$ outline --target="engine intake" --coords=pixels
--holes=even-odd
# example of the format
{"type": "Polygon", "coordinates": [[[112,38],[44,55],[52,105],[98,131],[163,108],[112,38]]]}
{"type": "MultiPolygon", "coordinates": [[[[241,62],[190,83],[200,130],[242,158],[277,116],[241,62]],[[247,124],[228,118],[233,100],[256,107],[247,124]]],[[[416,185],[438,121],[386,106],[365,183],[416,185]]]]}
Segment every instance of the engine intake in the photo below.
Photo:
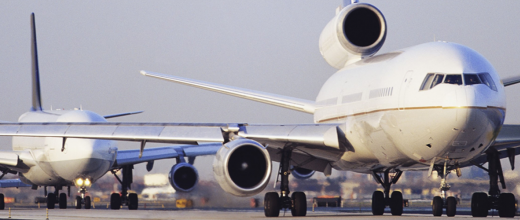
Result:
{"type": "Polygon", "coordinates": [[[358,3],[349,5],[344,8],[329,22],[321,33],[319,43],[320,47],[320,51],[324,59],[332,66],[338,69],[343,68],[346,64],[360,59],[363,57],[374,55],[383,45],[386,37],[386,22],[384,17],[380,11],[375,7],[366,3],[358,3]]]}
{"type": "Polygon", "coordinates": [[[269,154],[264,146],[255,141],[247,139],[238,139],[227,143],[220,148],[217,153],[213,163],[213,169],[215,178],[223,190],[234,195],[244,197],[254,195],[260,192],[266,187],[271,175],[271,160],[269,154]]]}
{"type": "Polygon", "coordinates": [[[171,185],[175,190],[183,192],[188,192],[192,191],[198,182],[198,172],[194,166],[190,164],[185,162],[181,162],[174,165],[171,170],[168,178],[171,185]]]}
{"type": "Polygon", "coordinates": [[[313,176],[315,172],[314,170],[311,170],[299,167],[295,167],[292,169],[292,173],[295,178],[300,179],[307,179],[313,176]]]}

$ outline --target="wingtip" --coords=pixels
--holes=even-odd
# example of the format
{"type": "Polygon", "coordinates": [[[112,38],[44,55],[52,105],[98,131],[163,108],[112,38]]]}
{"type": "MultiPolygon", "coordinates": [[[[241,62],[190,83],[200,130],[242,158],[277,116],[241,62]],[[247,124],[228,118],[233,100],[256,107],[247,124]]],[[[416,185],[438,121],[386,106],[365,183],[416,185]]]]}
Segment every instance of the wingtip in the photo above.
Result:
{"type": "Polygon", "coordinates": [[[148,73],[144,70],[141,70],[140,73],[141,74],[144,76],[148,75],[146,74],[148,73]]]}

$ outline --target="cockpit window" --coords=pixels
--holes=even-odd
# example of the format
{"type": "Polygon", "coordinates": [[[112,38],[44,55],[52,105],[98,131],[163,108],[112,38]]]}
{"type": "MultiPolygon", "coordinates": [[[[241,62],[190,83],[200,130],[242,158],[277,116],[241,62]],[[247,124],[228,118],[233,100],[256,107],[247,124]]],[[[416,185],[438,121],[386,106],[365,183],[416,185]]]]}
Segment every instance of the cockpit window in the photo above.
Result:
{"type": "Polygon", "coordinates": [[[497,91],[496,84],[495,86],[494,82],[489,74],[490,73],[481,73],[477,75],[480,77],[480,78],[483,84],[487,85],[489,88],[495,91],[497,91]]]}
{"type": "Polygon", "coordinates": [[[450,75],[446,75],[444,82],[445,83],[449,84],[453,84],[462,85],[462,77],[461,75],[449,74],[450,75]]]}
{"type": "Polygon", "coordinates": [[[444,76],[444,74],[436,74],[431,87],[432,88],[441,83],[442,83],[444,76]]]}
{"type": "Polygon", "coordinates": [[[440,74],[430,73],[426,75],[426,76],[421,86],[420,90],[427,90],[431,89],[440,84],[464,85],[469,86],[479,84],[484,84],[494,91],[497,91],[496,85],[494,84],[493,80],[489,74],[490,73],[468,74],[440,74]]]}
{"type": "Polygon", "coordinates": [[[478,74],[464,74],[464,79],[465,85],[469,85],[480,84],[482,83],[478,76],[476,75],[478,74]]]}

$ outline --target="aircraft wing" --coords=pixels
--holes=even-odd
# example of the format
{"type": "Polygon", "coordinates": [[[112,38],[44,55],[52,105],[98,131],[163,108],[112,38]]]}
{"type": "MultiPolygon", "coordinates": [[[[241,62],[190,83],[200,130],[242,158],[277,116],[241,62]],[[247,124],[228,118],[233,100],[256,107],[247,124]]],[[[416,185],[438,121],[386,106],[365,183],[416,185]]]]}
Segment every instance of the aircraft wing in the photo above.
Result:
{"type": "Polygon", "coordinates": [[[229,86],[212,83],[190,79],[168,75],[157,73],[145,71],[141,71],[141,75],[153,77],[161,79],[195,87],[207,90],[221,93],[237,97],[251,100],[273,105],[295,110],[307,113],[313,113],[319,107],[314,101],[284,96],[280,95],[257,91],[229,86]]]}
{"type": "MultiPolygon", "coordinates": [[[[490,148],[496,149],[499,153],[501,158],[510,158],[510,162],[512,162],[514,168],[514,156],[520,154],[520,125],[503,125],[503,126],[493,144],[490,148]]],[[[465,164],[466,166],[470,166],[474,164],[483,164],[487,162],[487,154],[482,154],[481,156],[473,160],[471,164],[465,164]]]]}
{"type": "Polygon", "coordinates": [[[511,77],[505,78],[501,80],[504,86],[508,86],[513,85],[519,83],[520,83],[520,76],[513,76],[515,77],[511,77]]]}
{"type": "MultiPolygon", "coordinates": [[[[338,161],[345,151],[355,151],[338,124],[305,124],[281,125],[218,124],[176,123],[132,123],[98,122],[85,123],[67,122],[54,122],[52,123],[0,123],[0,136],[52,137],[63,137],[65,142],[67,138],[79,138],[134,141],[143,143],[150,142],[194,145],[194,146],[182,148],[188,157],[190,153],[196,154],[196,149],[203,149],[198,147],[206,145],[195,146],[203,143],[225,143],[229,141],[230,136],[237,136],[257,141],[267,147],[273,161],[281,161],[280,151],[285,146],[290,145],[294,147],[292,165],[323,172],[331,169],[331,162],[338,161]]],[[[170,148],[161,148],[154,150],[150,147],[149,157],[141,160],[134,159],[143,148],[135,151],[121,152],[118,164],[135,163],[144,162],[159,157],[161,153],[166,153],[165,157],[175,157],[175,152],[170,148]]],[[[147,155],[143,152],[143,158],[147,155]]]]}
{"type": "Polygon", "coordinates": [[[27,184],[23,183],[20,179],[7,179],[3,180],[0,180],[0,188],[4,188],[19,187],[32,187],[32,185],[27,184]]]}
{"type": "Polygon", "coordinates": [[[208,143],[197,145],[187,145],[171,146],[148,148],[143,151],[142,157],[139,157],[140,153],[140,149],[130,150],[121,150],[117,152],[116,162],[114,167],[120,167],[126,165],[135,164],[157,160],[161,159],[174,158],[181,156],[186,157],[191,157],[209,155],[215,155],[218,150],[222,145],[222,143],[217,142],[215,143],[208,143]]]}

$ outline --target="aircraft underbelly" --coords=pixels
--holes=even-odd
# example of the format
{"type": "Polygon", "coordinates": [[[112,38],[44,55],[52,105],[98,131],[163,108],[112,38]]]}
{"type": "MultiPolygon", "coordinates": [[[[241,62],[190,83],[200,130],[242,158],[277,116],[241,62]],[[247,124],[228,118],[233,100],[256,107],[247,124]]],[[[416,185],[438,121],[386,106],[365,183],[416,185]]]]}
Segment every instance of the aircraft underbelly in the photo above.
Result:
{"type": "Polygon", "coordinates": [[[437,107],[425,108],[380,111],[346,118],[345,122],[347,138],[352,144],[357,152],[346,152],[340,161],[335,163],[335,168],[343,170],[351,170],[359,172],[369,172],[376,169],[382,169],[390,167],[397,167],[402,170],[428,169],[431,160],[435,158],[449,158],[461,163],[472,159],[478,156],[487,148],[497,135],[496,131],[503,123],[505,112],[499,108],[467,107],[447,108],[437,107]]]}

